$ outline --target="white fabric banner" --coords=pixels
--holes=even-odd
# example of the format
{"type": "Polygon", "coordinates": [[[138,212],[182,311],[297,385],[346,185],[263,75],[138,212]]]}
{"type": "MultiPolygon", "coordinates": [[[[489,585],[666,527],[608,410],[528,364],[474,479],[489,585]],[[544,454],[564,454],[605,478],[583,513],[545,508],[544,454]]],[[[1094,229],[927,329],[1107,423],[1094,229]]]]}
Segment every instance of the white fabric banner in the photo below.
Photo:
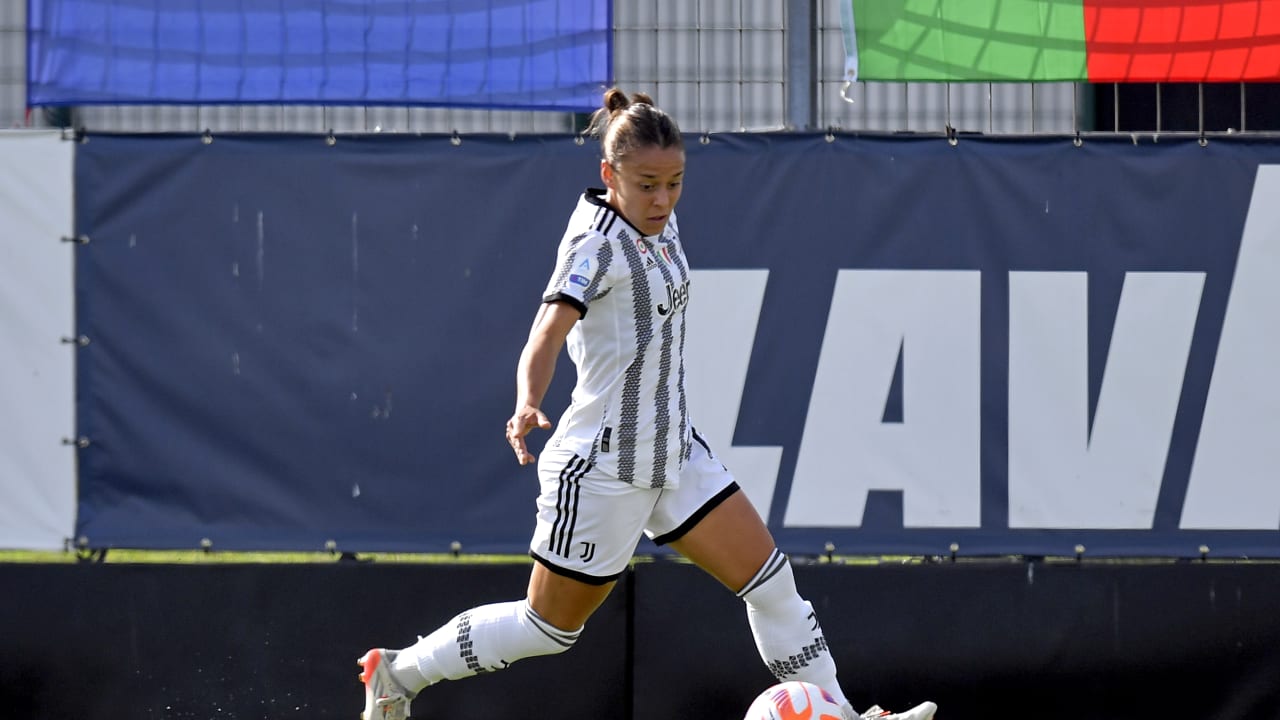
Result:
{"type": "Polygon", "coordinates": [[[75,450],[61,442],[74,434],[74,349],[60,340],[74,334],[72,244],[59,241],[73,232],[73,143],[62,140],[58,131],[0,131],[0,549],[60,549],[75,530],[75,450]]]}

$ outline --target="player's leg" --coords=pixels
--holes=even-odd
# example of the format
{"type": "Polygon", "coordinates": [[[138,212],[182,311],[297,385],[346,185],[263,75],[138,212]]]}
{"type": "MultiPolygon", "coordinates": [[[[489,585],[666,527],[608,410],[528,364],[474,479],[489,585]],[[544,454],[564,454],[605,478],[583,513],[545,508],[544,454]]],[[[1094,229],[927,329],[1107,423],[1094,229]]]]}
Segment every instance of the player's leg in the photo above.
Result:
{"type": "Polygon", "coordinates": [[[521,600],[484,605],[464,611],[413,645],[397,653],[392,660],[392,674],[408,690],[415,694],[423,688],[444,680],[454,680],[503,669],[520,659],[561,653],[572,647],[589,617],[605,599],[616,582],[612,580],[599,584],[590,584],[550,572],[543,564],[535,564],[531,574],[528,597],[521,600]]]}
{"type": "Polygon", "coordinates": [[[530,577],[527,593],[527,601],[534,612],[552,626],[565,632],[581,629],[589,618],[603,602],[616,584],[616,579],[603,584],[590,583],[557,573],[541,562],[535,562],[530,577]]]}
{"type": "Polygon", "coordinates": [[[742,590],[761,571],[776,552],[775,542],[754,507],[740,489],[734,490],[680,537],[667,540],[666,544],[699,566],[732,591],[742,590]]]}
{"type": "Polygon", "coordinates": [[[666,532],[656,525],[655,542],[665,543],[702,568],[745,601],[750,628],[763,661],[779,681],[804,680],[824,688],[845,706],[849,704],[837,679],[836,667],[812,607],[799,595],[788,558],[777,549],[772,536],[752,504],[737,487],[730,473],[712,455],[704,443],[697,442],[677,490],[667,494],[659,501],[661,514],[655,521],[674,528],[666,532]]]}
{"type": "Polygon", "coordinates": [[[592,585],[551,573],[540,563],[532,570],[528,596],[523,600],[483,605],[462,612],[414,644],[401,650],[371,649],[360,661],[366,692],[365,720],[400,720],[408,715],[410,701],[424,688],[444,680],[454,680],[504,669],[519,659],[563,653],[575,643],[587,618],[605,600],[615,581],[592,585]],[[551,618],[546,617],[535,607],[542,607],[551,618]]]}
{"type": "Polygon", "coordinates": [[[521,659],[565,652],[576,642],[588,618],[604,601],[629,562],[658,491],[641,490],[594,472],[591,464],[571,454],[544,452],[539,463],[540,490],[536,528],[529,550],[535,561],[525,599],[476,607],[459,614],[411,646],[397,651],[372,650],[362,661],[366,686],[366,720],[389,720],[407,715],[408,701],[429,684],[500,670],[521,659]],[[378,714],[377,710],[389,706],[404,714],[378,714]],[[380,692],[390,701],[379,706],[380,692]]]}
{"type": "Polygon", "coordinates": [[[824,688],[843,704],[849,703],[837,680],[836,667],[813,608],[797,591],[791,566],[786,556],[775,547],[770,534],[743,492],[738,491],[710,512],[681,538],[669,544],[731,589],[745,602],[749,624],[762,659],[778,681],[803,680],[824,688]]]}
{"type": "MultiPolygon", "coordinates": [[[[836,667],[812,606],[799,595],[787,556],[778,550],[763,520],[734,482],[729,471],[714,458],[706,444],[699,438],[677,491],[663,495],[653,517],[654,541],[668,544],[714,577],[744,600],[752,633],[763,661],[779,681],[796,680],[811,682],[827,690],[842,705],[847,719],[856,720],[859,716],[845,696],[836,676],[836,667]]],[[[884,720],[932,720],[937,705],[927,701],[902,713],[892,713],[875,706],[860,717],[884,720]]]]}

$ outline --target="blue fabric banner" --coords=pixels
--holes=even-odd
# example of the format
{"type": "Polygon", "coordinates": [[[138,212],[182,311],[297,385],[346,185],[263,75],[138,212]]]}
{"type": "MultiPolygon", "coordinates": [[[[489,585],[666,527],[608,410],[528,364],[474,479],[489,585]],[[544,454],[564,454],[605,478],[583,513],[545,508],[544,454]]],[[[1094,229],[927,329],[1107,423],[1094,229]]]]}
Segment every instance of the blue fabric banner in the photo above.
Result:
{"type": "Polygon", "coordinates": [[[28,18],[28,105],[33,106],[104,104],[357,104],[588,111],[595,109],[612,75],[611,3],[607,0],[290,0],[269,3],[228,0],[31,0],[28,18]]]}
{"type": "MultiPolygon", "coordinates": [[[[734,134],[688,142],[688,180],[679,210],[682,239],[692,268],[686,353],[692,420],[765,517],[784,551],[817,554],[828,540],[844,553],[1036,554],[1199,556],[1280,556],[1280,378],[1274,370],[1280,347],[1280,144],[1264,140],[1110,139],[962,139],[954,148],[941,138],[734,134]]],[[[568,137],[340,137],[334,146],[308,136],[144,137],[90,135],[76,150],[76,231],[92,239],[76,249],[77,334],[90,340],[77,354],[77,434],[90,442],[79,454],[78,533],[97,545],[228,548],[398,550],[522,552],[533,529],[536,473],[517,465],[502,435],[513,401],[515,367],[578,192],[598,181],[598,149],[568,137]]],[[[563,358],[544,407],[554,422],[568,402],[574,367],[563,358]]],[[[548,433],[537,431],[530,446],[539,453],[548,433]]]]}

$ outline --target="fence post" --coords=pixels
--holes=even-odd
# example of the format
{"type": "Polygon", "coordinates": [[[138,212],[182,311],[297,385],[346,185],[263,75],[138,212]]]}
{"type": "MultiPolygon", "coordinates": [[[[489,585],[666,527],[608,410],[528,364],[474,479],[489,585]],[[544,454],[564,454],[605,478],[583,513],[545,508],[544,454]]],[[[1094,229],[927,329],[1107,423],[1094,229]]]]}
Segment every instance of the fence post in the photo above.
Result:
{"type": "Polygon", "coordinates": [[[817,104],[817,80],[815,70],[817,64],[815,35],[817,31],[816,4],[813,0],[786,0],[785,34],[786,58],[785,90],[787,110],[785,120],[786,127],[791,130],[814,130],[817,104]]]}

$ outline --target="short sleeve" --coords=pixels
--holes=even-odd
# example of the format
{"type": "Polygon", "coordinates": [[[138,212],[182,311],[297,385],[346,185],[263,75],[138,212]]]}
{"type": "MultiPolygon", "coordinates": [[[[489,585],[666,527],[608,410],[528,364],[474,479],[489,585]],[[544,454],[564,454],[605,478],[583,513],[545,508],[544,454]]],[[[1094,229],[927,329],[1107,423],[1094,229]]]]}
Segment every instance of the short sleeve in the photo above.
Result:
{"type": "Polygon", "coordinates": [[[573,305],[584,317],[593,300],[607,293],[611,286],[610,273],[614,253],[609,239],[599,232],[591,231],[562,241],[557,254],[557,263],[543,296],[543,302],[563,301],[573,305]]]}

